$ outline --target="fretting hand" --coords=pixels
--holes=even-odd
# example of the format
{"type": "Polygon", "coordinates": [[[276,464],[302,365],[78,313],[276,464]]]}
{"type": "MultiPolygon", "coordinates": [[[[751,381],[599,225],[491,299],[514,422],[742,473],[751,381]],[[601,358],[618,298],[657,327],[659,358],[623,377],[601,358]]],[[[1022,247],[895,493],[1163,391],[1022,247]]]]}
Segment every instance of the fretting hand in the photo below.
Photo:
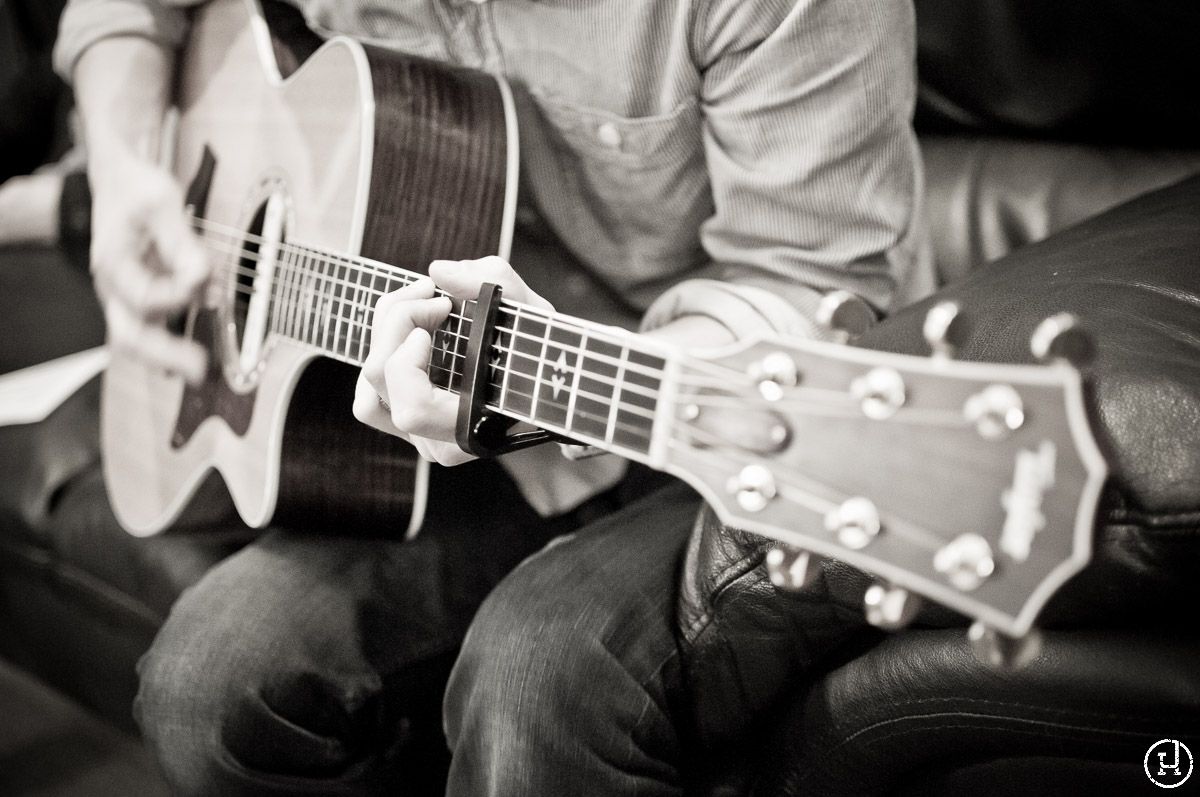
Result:
{"type": "Polygon", "coordinates": [[[454,439],[459,397],[430,383],[428,372],[432,351],[432,335],[451,313],[451,299],[436,295],[435,286],[459,300],[475,299],[483,282],[491,282],[501,287],[505,298],[551,312],[552,306],[528,287],[507,262],[497,256],[468,261],[436,261],[429,266],[430,279],[423,279],[381,297],[376,303],[369,351],[355,389],[354,414],[359,420],[375,428],[408,439],[425,459],[445,465],[460,464],[475,458],[458,447],[454,439]]]}

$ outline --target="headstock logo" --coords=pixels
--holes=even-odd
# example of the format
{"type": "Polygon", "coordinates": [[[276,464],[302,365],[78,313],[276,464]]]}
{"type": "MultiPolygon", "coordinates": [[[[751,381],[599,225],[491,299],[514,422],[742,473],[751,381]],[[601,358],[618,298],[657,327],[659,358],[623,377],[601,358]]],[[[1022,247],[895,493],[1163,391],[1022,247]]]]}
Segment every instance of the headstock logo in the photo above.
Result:
{"type": "Polygon", "coordinates": [[[1034,537],[1045,527],[1046,519],[1041,510],[1043,494],[1054,486],[1056,461],[1056,446],[1048,440],[1043,440],[1037,451],[1023,450],[1017,453],[1012,486],[1004,491],[1001,501],[1006,513],[1006,517],[999,544],[1000,548],[1016,562],[1023,562],[1028,558],[1034,537]]]}
{"type": "Polygon", "coordinates": [[[1187,781],[1192,773],[1194,762],[1192,755],[1188,747],[1180,741],[1172,739],[1164,739],[1155,743],[1148,749],[1144,761],[1144,769],[1147,776],[1154,785],[1166,789],[1177,788],[1187,781]]]}

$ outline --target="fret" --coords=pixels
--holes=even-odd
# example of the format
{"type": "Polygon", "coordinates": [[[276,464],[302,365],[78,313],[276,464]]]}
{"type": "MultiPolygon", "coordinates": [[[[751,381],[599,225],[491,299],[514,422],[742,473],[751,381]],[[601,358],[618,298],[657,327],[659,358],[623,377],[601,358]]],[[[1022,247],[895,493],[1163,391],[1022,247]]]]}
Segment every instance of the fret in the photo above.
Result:
{"type": "Polygon", "coordinates": [[[517,306],[510,312],[502,308],[497,316],[497,332],[494,356],[489,369],[489,381],[494,388],[497,399],[496,406],[503,407],[509,390],[509,374],[512,366],[515,331],[521,308],[517,306]],[[510,314],[512,320],[507,323],[505,319],[506,314],[510,314]]]}
{"type": "Polygon", "coordinates": [[[351,361],[355,360],[357,350],[360,348],[360,324],[359,320],[361,297],[361,285],[359,279],[361,272],[357,270],[353,263],[347,263],[348,295],[349,297],[346,308],[348,312],[347,321],[346,350],[345,356],[351,361]]]}
{"type": "Polygon", "coordinates": [[[357,337],[356,355],[354,359],[358,362],[362,362],[365,358],[366,337],[363,327],[365,320],[365,309],[366,289],[362,282],[364,271],[360,266],[355,271],[355,296],[353,309],[354,313],[354,333],[357,337]]]}
{"type": "MultiPolygon", "coordinates": [[[[455,355],[451,360],[449,389],[455,392],[460,392],[465,367],[458,364],[465,362],[467,342],[470,332],[469,328],[464,327],[467,317],[465,312],[460,312],[455,320],[455,330],[452,351],[455,355]]],[[[488,351],[484,351],[480,356],[487,356],[488,351]]],[[[475,307],[472,303],[472,313],[475,307]]]]}
{"type": "Polygon", "coordinates": [[[323,279],[321,269],[326,259],[318,254],[313,258],[312,269],[312,279],[310,283],[312,288],[312,322],[308,327],[308,341],[315,346],[320,346],[320,320],[323,316],[322,309],[325,297],[322,289],[323,279]]]}
{"type": "Polygon", "coordinates": [[[614,378],[614,387],[605,430],[605,443],[611,446],[613,442],[616,426],[624,375],[629,355],[629,349],[627,341],[621,348],[619,359],[614,378]]]}
{"type": "Polygon", "coordinates": [[[624,350],[620,344],[601,338],[593,338],[588,340],[579,360],[578,375],[574,391],[574,406],[567,432],[590,438],[611,442],[608,432],[610,421],[616,406],[616,395],[624,360],[624,350]]]}
{"type": "Polygon", "coordinates": [[[352,348],[354,340],[354,286],[350,264],[339,258],[343,271],[342,301],[340,310],[343,322],[343,329],[342,344],[340,353],[346,360],[352,360],[352,348]]]}
{"type": "Polygon", "coordinates": [[[303,257],[303,251],[293,264],[287,275],[284,303],[285,303],[285,313],[283,333],[291,338],[293,332],[295,309],[295,286],[300,263],[303,257]]]}
{"type": "Polygon", "coordinates": [[[564,430],[570,429],[575,412],[578,396],[579,381],[581,376],[583,353],[587,348],[589,338],[586,329],[582,334],[579,344],[579,351],[576,360],[569,392],[568,407],[565,421],[563,425],[564,430]]]}
{"type": "Polygon", "coordinates": [[[282,308],[282,292],[283,284],[282,277],[287,271],[287,265],[288,259],[295,254],[291,251],[286,251],[280,260],[272,275],[271,298],[269,309],[269,322],[271,331],[277,333],[281,332],[280,325],[280,319],[282,308]]]}
{"type": "Polygon", "coordinates": [[[334,338],[330,350],[336,354],[342,353],[340,346],[343,336],[346,280],[342,272],[346,267],[341,261],[334,259],[333,264],[333,270],[335,281],[333,299],[336,304],[334,308],[335,317],[334,326],[334,338]]]}
{"type": "Polygon", "coordinates": [[[617,404],[612,433],[612,443],[644,454],[649,454],[655,412],[665,361],[664,357],[629,349],[625,362],[636,368],[625,368],[624,385],[637,386],[639,390],[622,390],[617,404]]]}
{"type": "Polygon", "coordinates": [[[362,337],[360,341],[360,360],[365,360],[366,353],[369,351],[370,329],[373,319],[375,304],[377,300],[376,287],[376,280],[381,278],[376,269],[359,265],[366,278],[363,290],[363,297],[361,310],[360,333],[362,337]]]}
{"type": "Polygon", "coordinates": [[[330,261],[326,258],[321,258],[320,272],[322,277],[321,334],[320,346],[324,351],[329,351],[329,334],[330,318],[332,310],[332,294],[333,284],[329,275],[330,261]]]}
{"type": "Polygon", "coordinates": [[[300,340],[307,343],[311,340],[311,325],[315,317],[315,306],[316,295],[313,287],[314,273],[312,262],[315,258],[310,257],[302,277],[302,287],[303,307],[300,340]]]}
{"type": "Polygon", "coordinates": [[[541,397],[543,374],[546,364],[546,355],[550,332],[553,326],[549,321],[542,324],[544,331],[541,337],[540,348],[537,355],[536,372],[534,379],[534,386],[530,419],[539,419],[539,401],[541,397]]]}
{"type": "Polygon", "coordinates": [[[544,320],[521,314],[515,318],[506,378],[505,401],[501,408],[505,412],[527,419],[533,419],[534,402],[537,392],[537,376],[540,369],[542,342],[548,330],[548,325],[544,320]]]}
{"type": "Polygon", "coordinates": [[[558,323],[550,322],[539,365],[538,393],[535,402],[536,418],[538,422],[552,425],[560,429],[566,429],[573,386],[572,382],[576,379],[583,339],[581,332],[558,323]]]}
{"type": "Polygon", "coordinates": [[[304,276],[306,272],[308,253],[303,253],[294,276],[295,291],[292,302],[293,308],[293,314],[290,335],[293,339],[302,340],[304,312],[304,276]]]}
{"type": "Polygon", "coordinates": [[[284,298],[284,304],[285,312],[283,330],[283,334],[291,336],[291,328],[294,312],[294,305],[293,301],[295,280],[299,263],[302,253],[299,253],[297,258],[287,273],[284,298]]]}
{"type": "Polygon", "coordinates": [[[459,318],[449,317],[432,334],[432,348],[430,362],[430,380],[435,386],[446,389],[452,389],[451,385],[456,384],[456,377],[461,380],[460,369],[458,365],[459,341],[454,332],[456,326],[461,334],[463,322],[461,316],[465,316],[473,312],[474,302],[465,302],[461,309],[459,318]]]}

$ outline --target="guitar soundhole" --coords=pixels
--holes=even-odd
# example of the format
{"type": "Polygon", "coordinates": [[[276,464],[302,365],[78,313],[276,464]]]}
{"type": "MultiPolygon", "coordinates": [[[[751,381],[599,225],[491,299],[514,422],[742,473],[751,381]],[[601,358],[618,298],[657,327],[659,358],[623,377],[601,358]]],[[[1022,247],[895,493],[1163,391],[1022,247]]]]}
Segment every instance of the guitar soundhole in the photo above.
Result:
{"type": "Polygon", "coordinates": [[[234,283],[234,298],[232,307],[236,338],[240,349],[244,339],[252,296],[254,292],[266,207],[265,201],[259,207],[252,220],[244,240],[234,283]]]}
{"type": "Polygon", "coordinates": [[[227,351],[235,355],[226,358],[227,374],[235,388],[247,388],[254,382],[266,355],[264,343],[270,330],[278,328],[277,308],[273,300],[275,283],[287,281],[286,237],[287,201],[279,186],[273,186],[253,213],[236,253],[236,266],[233,277],[229,282],[230,297],[227,321],[227,351]]]}

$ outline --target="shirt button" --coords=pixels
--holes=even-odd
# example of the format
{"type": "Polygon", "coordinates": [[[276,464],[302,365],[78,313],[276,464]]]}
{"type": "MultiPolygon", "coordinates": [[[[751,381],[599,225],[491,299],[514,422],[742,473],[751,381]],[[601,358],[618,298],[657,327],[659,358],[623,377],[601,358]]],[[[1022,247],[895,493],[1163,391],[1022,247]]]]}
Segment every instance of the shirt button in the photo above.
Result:
{"type": "Polygon", "coordinates": [[[597,132],[597,136],[602,144],[612,149],[616,149],[620,147],[622,143],[622,135],[615,125],[611,122],[605,122],[598,127],[597,132]]]}

